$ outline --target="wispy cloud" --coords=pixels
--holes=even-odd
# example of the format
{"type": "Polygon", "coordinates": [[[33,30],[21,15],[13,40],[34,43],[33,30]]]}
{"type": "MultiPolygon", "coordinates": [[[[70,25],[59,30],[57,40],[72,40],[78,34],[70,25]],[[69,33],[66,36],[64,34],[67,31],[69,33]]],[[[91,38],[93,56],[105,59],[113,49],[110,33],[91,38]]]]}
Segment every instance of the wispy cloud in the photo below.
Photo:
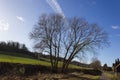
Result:
{"type": "Polygon", "coordinates": [[[115,30],[120,28],[120,26],[116,25],[111,26],[112,29],[116,29],[115,30]]]}
{"type": "Polygon", "coordinates": [[[19,21],[24,22],[25,21],[23,17],[19,16],[16,16],[16,17],[19,21]]]}
{"type": "Polygon", "coordinates": [[[9,28],[9,23],[8,23],[4,20],[0,20],[0,31],[7,31],[9,28]]]}
{"type": "Polygon", "coordinates": [[[60,14],[64,17],[62,18],[65,18],[65,16],[62,10],[62,9],[58,3],[57,0],[46,0],[47,2],[55,12],[60,14]]]}

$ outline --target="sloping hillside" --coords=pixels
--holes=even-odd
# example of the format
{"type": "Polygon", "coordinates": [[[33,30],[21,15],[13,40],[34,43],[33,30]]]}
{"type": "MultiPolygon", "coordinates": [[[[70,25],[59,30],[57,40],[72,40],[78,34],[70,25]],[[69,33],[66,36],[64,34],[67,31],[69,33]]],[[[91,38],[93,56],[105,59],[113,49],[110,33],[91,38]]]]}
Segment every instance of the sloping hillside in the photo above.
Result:
{"type": "Polygon", "coordinates": [[[49,62],[41,61],[36,59],[32,59],[32,58],[26,55],[23,56],[19,54],[19,56],[18,58],[18,54],[16,53],[14,53],[13,52],[14,56],[13,56],[9,55],[12,54],[12,53],[8,54],[8,53],[3,54],[5,53],[1,54],[0,55],[0,62],[4,62],[15,63],[28,64],[37,65],[41,65],[50,66],[50,63],[49,62]],[[17,54],[17,56],[15,56],[16,54],[17,54]]]}

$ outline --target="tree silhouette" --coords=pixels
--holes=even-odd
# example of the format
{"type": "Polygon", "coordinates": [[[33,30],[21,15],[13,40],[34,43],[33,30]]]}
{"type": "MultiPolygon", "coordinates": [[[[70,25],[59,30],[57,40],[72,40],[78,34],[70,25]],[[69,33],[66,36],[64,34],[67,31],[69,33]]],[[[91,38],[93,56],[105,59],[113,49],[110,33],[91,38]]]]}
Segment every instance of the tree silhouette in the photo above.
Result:
{"type": "Polygon", "coordinates": [[[106,70],[106,72],[108,68],[107,64],[104,64],[103,66],[103,70],[106,70]]]}
{"type": "Polygon", "coordinates": [[[17,42],[10,41],[6,42],[2,41],[1,43],[0,41],[0,51],[13,52],[23,52],[28,51],[27,46],[26,48],[25,44],[21,44],[17,42]],[[20,46],[21,46],[21,47],[20,48],[20,46]]]}
{"type": "Polygon", "coordinates": [[[62,72],[66,72],[70,63],[75,57],[75,56],[85,52],[88,51],[94,50],[98,48],[104,47],[104,46],[108,45],[107,35],[105,31],[104,31],[96,24],[90,24],[84,19],[75,17],[70,19],[66,19],[61,16],[62,15],[56,14],[52,14],[48,15],[44,14],[40,17],[40,19],[38,23],[33,30],[30,35],[31,39],[33,39],[35,42],[35,48],[39,49],[41,52],[45,52],[49,53],[50,57],[51,65],[52,69],[57,69],[58,63],[58,58],[61,54],[64,58],[62,68],[62,72]]]}

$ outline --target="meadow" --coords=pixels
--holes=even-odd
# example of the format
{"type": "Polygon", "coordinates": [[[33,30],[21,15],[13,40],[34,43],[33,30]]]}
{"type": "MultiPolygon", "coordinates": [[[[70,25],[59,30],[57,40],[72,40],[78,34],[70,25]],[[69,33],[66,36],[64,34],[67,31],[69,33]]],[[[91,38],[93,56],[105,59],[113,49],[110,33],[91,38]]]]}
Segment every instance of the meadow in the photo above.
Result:
{"type": "MultiPolygon", "coordinates": [[[[45,72],[43,73],[39,72],[33,75],[23,76],[22,77],[18,75],[6,75],[8,76],[4,75],[1,75],[0,78],[6,80],[14,79],[15,80],[79,80],[77,79],[81,80],[85,80],[83,79],[90,80],[99,80],[100,76],[99,75],[95,75],[85,74],[82,72],[74,71],[75,72],[70,72],[70,73],[63,75],[65,74],[58,73],[56,74],[48,72],[47,73],[45,72]]],[[[0,56],[0,63],[4,63],[17,64],[17,63],[22,64],[29,65],[33,65],[37,66],[35,65],[41,66],[50,67],[51,63],[50,65],[49,59],[43,58],[41,58],[42,60],[35,59],[30,56],[21,54],[20,53],[4,52],[0,52],[1,53],[0,56]]],[[[78,70],[80,69],[81,71],[83,70],[87,71],[85,70],[91,70],[91,68],[87,68],[78,66],[72,64],[71,63],[69,67],[72,71],[72,69],[78,69],[78,70]]],[[[61,67],[62,63],[63,62],[59,62],[59,68],[61,67]]]]}

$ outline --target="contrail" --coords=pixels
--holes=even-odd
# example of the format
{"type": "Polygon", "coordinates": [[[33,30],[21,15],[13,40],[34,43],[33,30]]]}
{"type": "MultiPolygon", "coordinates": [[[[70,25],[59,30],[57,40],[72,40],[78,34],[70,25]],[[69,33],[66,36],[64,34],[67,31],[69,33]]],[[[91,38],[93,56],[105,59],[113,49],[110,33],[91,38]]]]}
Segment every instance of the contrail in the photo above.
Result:
{"type": "Polygon", "coordinates": [[[55,12],[60,14],[64,17],[62,18],[65,18],[65,16],[60,6],[57,1],[58,0],[46,0],[47,2],[52,8],[55,12]]]}
{"type": "Polygon", "coordinates": [[[66,29],[68,26],[68,22],[62,10],[62,9],[58,3],[57,0],[46,0],[47,2],[54,11],[59,14],[62,15],[63,19],[64,18],[66,25],[66,29]]]}

